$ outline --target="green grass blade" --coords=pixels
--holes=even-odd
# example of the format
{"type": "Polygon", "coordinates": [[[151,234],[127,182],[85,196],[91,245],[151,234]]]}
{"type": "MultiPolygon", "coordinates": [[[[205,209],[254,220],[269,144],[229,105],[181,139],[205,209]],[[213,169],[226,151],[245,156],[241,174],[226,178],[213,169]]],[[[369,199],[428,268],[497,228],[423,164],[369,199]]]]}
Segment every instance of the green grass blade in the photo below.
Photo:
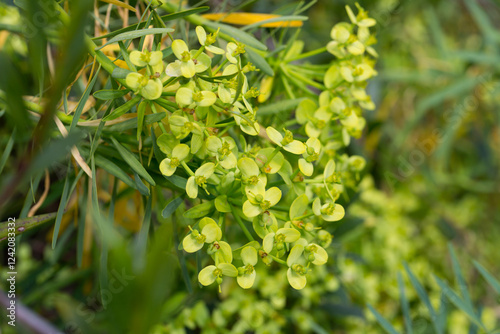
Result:
{"type": "Polygon", "coordinates": [[[99,167],[111,174],[119,179],[127,185],[132,188],[137,189],[136,185],[133,179],[117,165],[111,161],[99,155],[95,155],[95,164],[99,167]]]}
{"type": "Polygon", "coordinates": [[[463,276],[461,268],[457,259],[456,254],[454,248],[450,242],[448,245],[449,250],[456,282],[458,285],[460,292],[465,303],[472,309],[473,309],[473,305],[468,289],[466,282],[463,276]]]}
{"type": "Polygon", "coordinates": [[[16,131],[14,130],[11,135],[4,150],[0,159],[0,176],[1,174],[9,157],[13,147],[14,143],[14,137],[16,133],[16,131]]]}
{"type": "Polygon", "coordinates": [[[407,274],[421,301],[425,304],[430,314],[432,322],[437,333],[441,334],[442,332],[436,323],[437,315],[424,288],[411,270],[405,261],[404,266],[407,274]]]}
{"type": "Polygon", "coordinates": [[[92,79],[86,88],[81,98],[80,99],[75,111],[70,127],[69,132],[71,132],[76,126],[79,120],[84,107],[88,99],[98,77],[99,72],[101,68],[101,66],[99,66],[94,74],[94,75],[92,79]]]}
{"type": "Polygon", "coordinates": [[[144,36],[154,34],[160,34],[169,33],[174,31],[174,29],[168,28],[148,28],[150,29],[145,29],[126,32],[119,34],[112,38],[104,44],[95,50],[99,50],[105,46],[110,44],[115,43],[122,41],[130,40],[144,36]]]}
{"type": "Polygon", "coordinates": [[[378,312],[374,309],[372,305],[368,304],[367,305],[368,308],[375,317],[377,321],[380,325],[387,333],[392,334],[399,334],[393,326],[378,312]]]}
{"type": "Polygon", "coordinates": [[[162,216],[163,218],[167,218],[173,215],[173,214],[177,209],[183,201],[183,199],[182,195],[175,198],[166,205],[162,212],[162,216]]]}
{"type": "Polygon", "coordinates": [[[401,305],[403,313],[405,326],[406,330],[406,334],[412,334],[412,322],[410,314],[409,303],[406,297],[406,296],[403,279],[401,274],[399,271],[397,275],[400,298],[401,305]]]}
{"type": "Polygon", "coordinates": [[[144,196],[150,196],[150,192],[148,188],[142,181],[140,177],[137,173],[134,173],[134,178],[136,186],[136,189],[144,196]]]}
{"type": "MultiPolygon", "coordinates": [[[[58,236],[61,222],[65,209],[67,202],[68,195],[69,191],[69,174],[67,174],[64,185],[58,210],[54,227],[53,235],[52,240],[52,248],[53,250],[56,246],[58,236]]],[[[69,172],[69,164],[68,167],[67,171],[69,172]]]]}
{"type": "Polygon", "coordinates": [[[125,103],[112,111],[112,112],[102,120],[106,121],[113,120],[121,116],[127,112],[139,102],[142,98],[141,96],[137,95],[130,100],[125,103]]]}
{"type": "Polygon", "coordinates": [[[149,183],[154,186],[156,185],[153,179],[146,170],[140,163],[133,154],[124,147],[113,137],[111,137],[112,142],[126,163],[139,175],[143,178],[149,183]]]}
{"type": "Polygon", "coordinates": [[[494,278],[492,274],[483,267],[479,262],[475,261],[473,261],[474,266],[476,267],[486,281],[491,285],[498,295],[500,295],[500,283],[498,280],[494,278]]]}
{"type": "Polygon", "coordinates": [[[484,330],[486,330],[480,319],[476,314],[473,308],[468,305],[450,288],[448,284],[440,279],[436,276],[433,276],[435,280],[451,303],[452,303],[459,309],[466,314],[469,319],[479,326],[484,330]]]}

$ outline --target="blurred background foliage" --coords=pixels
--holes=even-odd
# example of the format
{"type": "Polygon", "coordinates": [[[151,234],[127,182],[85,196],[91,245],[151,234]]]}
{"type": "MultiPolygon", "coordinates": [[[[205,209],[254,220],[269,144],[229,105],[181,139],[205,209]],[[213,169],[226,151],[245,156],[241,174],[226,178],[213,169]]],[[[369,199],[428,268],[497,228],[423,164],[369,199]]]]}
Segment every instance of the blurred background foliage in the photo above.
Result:
{"type": "MultiPolygon", "coordinates": [[[[123,280],[123,293],[114,294],[107,307],[96,301],[98,281],[107,282],[98,272],[102,255],[96,247],[83,257],[83,269],[76,268],[75,259],[82,252],[74,247],[75,228],[67,214],[63,220],[60,246],[53,250],[50,246],[50,224],[25,236],[18,252],[18,286],[25,304],[59,328],[73,333],[77,327],[86,332],[122,332],[133,329],[137,333],[145,333],[152,329],[154,333],[245,333],[251,331],[258,333],[379,333],[383,331],[374,315],[366,307],[367,302],[392,324],[399,333],[437,333],[429,308],[410,280],[404,261],[421,282],[433,308],[439,309],[445,296],[431,273],[447,281],[458,292],[448,245],[454,245],[478,317],[488,330],[500,327],[499,296],[472,264],[475,259],[497,278],[500,272],[498,245],[500,238],[500,80],[500,4],[495,0],[368,0],[359,2],[377,21],[378,76],[369,86],[378,109],[367,113],[368,126],[362,138],[350,145],[353,153],[365,156],[369,164],[366,173],[341,225],[330,228],[335,237],[329,252],[332,259],[303,291],[292,291],[278,271],[276,277],[261,275],[252,291],[243,291],[230,282],[219,296],[213,290],[201,290],[196,283],[186,288],[185,263],[178,264],[174,249],[167,255],[153,246],[146,265],[134,263],[134,249],[129,242],[140,244],[140,222],[143,215],[129,208],[140,206],[141,197],[123,191],[115,204],[115,219],[130,232],[127,237],[100,237],[98,243],[107,245],[114,270],[134,273],[133,284],[123,280]],[[409,316],[405,315],[398,279],[404,284],[409,316]],[[413,321],[409,329],[404,324],[408,317],[413,321]]],[[[306,51],[321,47],[329,40],[330,26],[346,18],[344,6],[354,2],[320,0],[308,9],[309,20],[302,30],[306,51]]],[[[2,50],[25,77],[18,78],[19,84],[32,92],[39,86],[30,79],[26,44],[14,34],[7,36],[0,31],[2,50]]],[[[281,1],[235,1],[209,0],[213,13],[233,9],[267,13],[287,13],[292,5],[281,1]]],[[[448,302],[445,333],[482,333],[458,307],[448,302]]],[[[64,186],[65,165],[53,170],[53,185],[43,208],[55,211],[64,186]]],[[[18,196],[3,213],[2,220],[25,210],[27,200],[18,196]]],[[[1,117],[0,148],[8,147],[12,129],[1,117]]],[[[331,55],[324,54],[313,57],[310,62],[327,62],[331,55]]],[[[2,23],[16,15],[2,10],[2,23]]],[[[8,61],[2,58],[2,70],[8,70],[8,61]]],[[[113,194],[111,183],[102,193],[113,194]]],[[[12,154],[22,155],[22,148],[16,147],[12,154]]],[[[76,82],[83,93],[84,83],[76,82]]],[[[41,177],[30,182],[44,182],[41,177]]],[[[167,227],[160,233],[170,234],[167,227]]],[[[15,136],[27,136],[20,131],[15,136]]]]}

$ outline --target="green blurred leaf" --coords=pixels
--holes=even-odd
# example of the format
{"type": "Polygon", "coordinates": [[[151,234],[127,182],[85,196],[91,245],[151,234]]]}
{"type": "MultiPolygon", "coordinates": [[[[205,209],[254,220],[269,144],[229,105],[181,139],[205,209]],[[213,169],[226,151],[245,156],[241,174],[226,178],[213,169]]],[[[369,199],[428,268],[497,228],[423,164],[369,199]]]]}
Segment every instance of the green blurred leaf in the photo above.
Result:
{"type": "Polygon", "coordinates": [[[115,119],[121,116],[127,112],[139,102],[142,98],[141,96],[137,95],[136,94],[133,98],[117,108],[116,108],[107,116],[102,119],[105,121],[107,121],[115,119]]]}
{"type": "Polygon", "coordinates": [[[127,89],[121,89],[119,90],[100,90],[94,93],[93,96],[98,99],[103,100],[111,100],[122,97],[129,93],[131,91],[127,89]]]}
{"type": "Polygon", "coordinates": [[[475,261],[473,261],[474,265],[478,270],[486,281],[491,285],[498,295],[500,295],[500,282],[496,279],[494,278],[492,274],[485,269],[479,262],[475,261]]]}
{"type": "Polygon", "coordinates": [[[195,219],[204,217],[209,215],[215,208],[215,206],[214,201],[206,201],[202,203],[193,207],[185,212],[184,211],[183,217],[188,218],[195,219]]]}
{"type": "Polygon", "coordinates": [[[386,332],[390,334],[399,334],[391,324],[378,312],[374,309],[372,305],[368,304],[367,305],[368,308],[375,317],[377,321],[386,332]]]}
{"type": "Polygon", "coordinates": [[[274,76],[274,72],[272,68],[262,55],[261,57],[261,55],[257,52],[253,51],[250,47],[246,48],[246,53],[250,61],[259,69],[264,73],[269,76],[274,76]]]}
{"type": "Polygon", "coordinates": [[[119,34],[112,38],[104,44],[95,50],[99,50],[105,46],[110,44],[115,43],[122,41],[130,40],[144,36],[154,34],[160,34],[169,33],[174,31],[174,29],[168,28],[147,28],[149,29],[145,29],[139,30],[126,32],[119,34]]]}
{"type": "Polygon", "coordinates": [[[182,203],[183,202],[183,198],[181,194],[180,196],[178,196],[169,202],[165,207],[162,212],[162,217],[165,218],[171,217],[173,214],[182,203]]]}
{"type": "Polygon", "coordinates": [[[156,185],[152,178],[145,169],[131,152],[124,147],[113,137],[111,137],[112,142],[124,160],[132,169],[149,183],[154,186],[156,185]]]}

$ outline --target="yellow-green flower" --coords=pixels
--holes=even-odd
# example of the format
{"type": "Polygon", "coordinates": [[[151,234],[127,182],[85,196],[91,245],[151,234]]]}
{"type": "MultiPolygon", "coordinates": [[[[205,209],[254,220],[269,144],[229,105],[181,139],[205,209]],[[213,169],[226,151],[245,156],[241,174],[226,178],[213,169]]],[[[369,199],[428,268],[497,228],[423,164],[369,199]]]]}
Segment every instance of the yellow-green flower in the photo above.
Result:
{"type": "Polygon", "coordinates": [[[266,192],[264,183],[258,183],[248,194],[248,199],[243,205],[243,212],[247,217],[251,218],[263,213],[268,210],[279,202],[281,198],[281,190],[276,187],[269,188],[266,192]]]}
{"type": "Polygon", "coordinates": [[[265,252],[269,254],[274,248],[276,244],[276,250],[280,251],[284,249],[284,243],[292,243],[297,241],[301,237],[301,233],[297,230],[293,228],[281,228],[276,231],[276,233],[272,232],[266,235],[263,241],[263,248],[265,252]]]}
{"type": "Polygon", "coordinates": [[[240,170],[242,177],[242,183],[248,187],[246,188],[257,185],[257,183],[261,183],[265,186],[267,182],[267,179],[264,174],[262,174],[256,162],[252,159],[246,157],[242,157],[244,158],[239,159],[237,163],[238,169],[240,170]]]}
{"type": "Polygon", "coordinates": [[[285,129],[285,136],[281,135],[281,133],[272,127],[266,128],[266,132],[270,140],[287,151],[294,154],[301,154],[305,152],[306,147],[302,142],[293,139],[293,135],[290,131],[285,129]]]}
{"type": "Polygon", "coordinates": [[[174,174],[177,168],[183,161],[187,160],[190,152],[190,147],[185,144],[177,144],[173,149],[170,157],[163,160],[160,164],[160,170],[162,174],[166,176],[170,176],[174,174]]]}
{"type": "Polygon", "coordinates": [[[181,75],[187,78],[193,77],[196,73],[195,64],[192,58],[192,55],[189,50],[186,44],[183,40],[176,39],[172,43],[171,47],[173,52],[178,60],[168,65],[166,70],[166,74],[173,77],[177,77],[181,75]]]}
{"type": "Polygon", "coordinates": [[[307,272],[307,267],[305,266],[305,262],[302,256],[304,251],[304,246],[300,244],[296,244],[291,250],[289,255],[287,259],[288,270],[287,271],[287,278],[289,283],[294,289],[299,290],[303,289],[307,282],[306,274],[307,272]]]}
{"type": "Polygon", "coordinates": [[[214,46],[211,44],[214,44],[216,40],[217,35],[220,29],[220,28],[214,33],[210,34],[207,36],[205,29],[201,26],[197,26],[195,30],[199,41],[200,45],[205,46],[206,49],[211,52],[215,54],[223,54],[226,52],[222,49],[214,46]]]}
{"type": "Polygon", "coordinates": [[[231,42],[227,44],[226,49],[226,56],[227,60],[233,64],[237,64],[239,59],[238,55],[243,53],[245,52],[244,47],[244,45],[238,43],[238,44],[231,42]]]}
{"type": "Polygon", "coordinates": [[[345,216],[345,210],[343,206],[339,204],[329,201],[324,204],[321,204],[321,200],[317,197],[313,202],[313,211],[316,216],[320,217],[326,221],[338,221],[345,216]]]}
{"type": "Polygon", "coordinates": [[[144,98],[148,100],[154,100],[158,99],[161,95],[163,87],[161,80],[157,78],[148,78],[148,77],[136,72],[131,72],[126,77],[126,82],[127,86],[133,90],[136,94],[140,94],[144,98]]]}
{"type": "Polygon", "coordinates": [[[212,285],[216,280],[219,285],[222,283],[223,276],[233,277],[237,277],[238,271],[235,266],[229,263],[221,263],[216,266],[214,265],[210,265],[206,267],[199,272],[198,279],[201,284],[205,286],[212,285]]]}
{"type": "Polygon", "coordinates": [[[198,135],[202,135],[202,130],[197,122],[191,121],[187,118],[183,116],[175,115],[175,114],[169,118],[170,128],[176,139],[182,139],[186,137],[191,133],[198,135]]]}
{"type": "Polygon", "coordinates": [[[130,53],[129,57],[131,62],[136,66],[143,67],[148,65],[152,67],[154,73],[161,73],[163,70],[163,61],[162,63],[163,53],[160,51],[156,51],[150,52],[149,50],[145,50],[141,52],[137,50],[135,50],[130,53]]]}
{"type": "Polygon", "coordinates": [[[216,101],[217,97],[214,92],[208,91],[196,91],[196,92],[189,88],[185,87],[182,87],[177,90],[175,97],[177,104],[182,107],[188,107],[192,105],[203,107],[207,107],[213,105],[216,101]]]}
{"type": "Polygon", "coordinates": [[[206,190],[206,184],[209,178],[214,174],[215,168],[215,163],[204,163],[201,167],[197,169],[194,176],[190,176],[186,184],[186,189],[187,195],[191,198],[197,198],[198,194],[198,187],[201,187],[206,190]]]}
{"type": "Polygon", "coordinates": [[[213,219],[206,217],[199,221],[199,227],[201,230],[201,232],[196,229],[191,229],[191,233],[186,236],[183,240],[183,249],[189,253],[193,253],[201,249],[205,243],[210,244],[216,241],[221,239],[222,235],[222,231],[213,219]]]}
{"type": "Polygon", "coordinates": [[[211,155],[216,157],[222,167],[228,170],[236,167],[237,162],[235,154],[231,151],[237,146],[232,138],[227,136],[220,138],[216,136],[209,136],[206,141],[206,146],[207,150],[211,155]]]}
{"type": "Polygon", "coordinates": [[[308,261],[318,266],[326,264],[328,260],[328,255],[325,249],[317,244],[313,243],[311,243],[303,248],[308,261]]]}
{"type": "Polygon", "coordinates": [[[244,289],[248,289],[252,287],[254,283],[256,276],[256,272],[254,268],[258,261],[258,257],[257,252],[255,248],[250,246],[246,246],[248,247],[243,248],[241,252],[241,256],[244,266],[239,268],[238,269],[237,283],[244,289]]]}
{"type": "Polygon", "coordinates": [[[318,160],[321,152],[322,145],[318,138],[309,138],[306,142],[306,149],[303,155],[303,158],[299,158],[298,164],[300,171],[306,176],[311,176],[314,171],[314,167],[312,162],[318,160]]]}

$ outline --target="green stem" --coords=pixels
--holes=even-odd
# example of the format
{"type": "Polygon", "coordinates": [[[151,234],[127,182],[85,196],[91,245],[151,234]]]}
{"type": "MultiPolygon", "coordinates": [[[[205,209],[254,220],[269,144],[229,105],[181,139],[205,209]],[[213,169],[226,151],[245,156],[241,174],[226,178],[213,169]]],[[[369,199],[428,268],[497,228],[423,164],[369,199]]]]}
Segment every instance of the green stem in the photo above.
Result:
{"type": "Polygon", "coordinates": [[[206,46],[201,46],[199,50],[197,52],[193,57],[194,59],[198,59],[196,58],[204,51],[205,47],[206,46]]]}
{"type": "Polygon", "coordinates": [[[11,221],[0,223],[0,242],[6,239],[9,235],[9,233],[14,233],[17,235],[32,229],[49,222],[55,219],[57,213],[51,213],[47,214],[39,215],[38,216],[15,220],[13,226],[8,226],[11,221]]]}
{"type": "Polygon", "coordinates": [[[278,258],[270,254],[267,255],[270,256],[274,261],[284,265],[288,265],[287,264],[285,261],[278,258]]]}
{"type": "Polygon", "coordinates": [[[268,159],[265,165],[264,164],[264,168],[268,166],[268,165],[273,159],[276,155],[281,149],[280,145],[279,147],[278,145],[275,149],[268,158],[268,159]]]}
{"type": "Polygon", "coordinates": [[[195,175],[194,173],[189,167],[184,160],[183,162],[182,160],[181,164],[186,171],[190,176],[194,176],[195,175]]]}
{"type": "Polygon", "coordinates": [[[327,51],[327,47],[323,47],[315,50],[313,50],[308,52],[297,56],[293,58],[286,60],[286,63],[289,63],[298,60],[313,56],[320,54],[327,51]]]}
{"type": "Polygon", "coordinates": [[[294,220],[301,220],[305,218],[307,218],[314,215],[314,213],[312,212],[308,214],[307,214],[297,217],[294,218],[294,220]]]}
{"type": "MultiPolygon", "coordinates": [[[[163,124],[160,119],[160,121],[157,122],[161,130],[164,134],[167,133],[167,132],[163,124]]],[[[150,103],[149,103],[151,107],[152,112],[155,114],[157,113],[156,107],[153,105],[155,104],[150,101],[150,103]]]]}
{"type": "Polygon", "coordinates": [[[221,65],[216,69],[217,70],[213,72],[213,74],[217,74],[221,69],[228,61],[228,59],[225,59],[221,65]]]}
{"type": "Polygon", "coordinates": [[[237,214],[234,207],[231,208],[232,212],[233,216],[234,216],[236,221],[245,234],[249,241],[254,241],[254,239],[253,237],[241,219],[237,214]]]}

